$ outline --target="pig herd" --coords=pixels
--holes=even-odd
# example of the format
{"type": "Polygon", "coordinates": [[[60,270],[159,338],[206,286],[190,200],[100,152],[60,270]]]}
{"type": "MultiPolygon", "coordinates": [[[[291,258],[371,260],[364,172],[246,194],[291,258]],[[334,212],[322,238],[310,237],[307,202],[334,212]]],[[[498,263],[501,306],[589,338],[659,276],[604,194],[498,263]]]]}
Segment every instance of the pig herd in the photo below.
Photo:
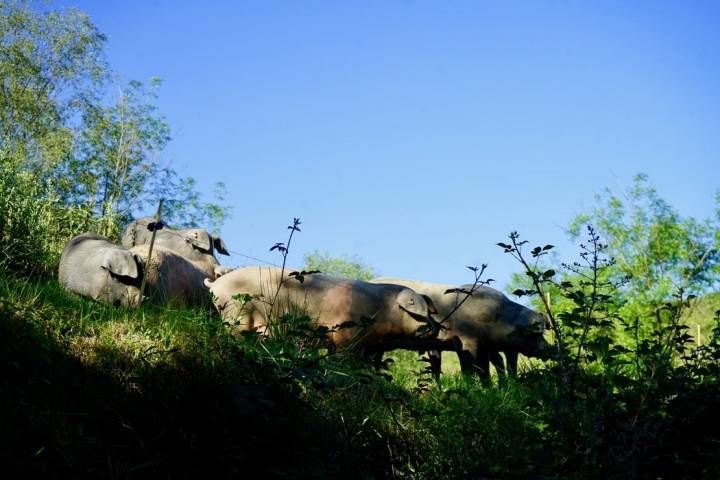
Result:
{"type": "Polygon", "coordinates": [[[227,326],[235,332],[254,330],[264,334],[269,319],[287,312],[304,313],[318,326],[327,327],[330,344],[336,347],[353,349],[370,358],[379,358],[385,350],[404,349],[429,352],[432,372],[439,376],[441,351],[457,352],[463,372],[476,372],[487,378],[490,361],[499,371],[506,369],[499,352],[504,352],[508,371],[515,372],[518,353],[535,357],[547,346],[544,338],[545,316],[510,300],[502,293],[490,287],[467,285],[458,287],[472,294],[457,291],[458,286],[381,277],[367,282],[329,276],[321,273],[302,273],[290,268],[261,267],[229,268],[220,265],[214,253],[229,255],[223,240],[202,229],[170,229],[149,217],[133,221],[126,229],[119,247],[100,235],[84,234],[69,240],[62,253],[59,269],[59,282],[68,290],[99,301],[131,307],[146,299],[160,304],[198,306],[213,304],[227,326]],[[154,230],[155,237],[150,260],[148,254],[154,230]],[[141,292],[143,277],[146,277],[145,291],[141,292]]]}

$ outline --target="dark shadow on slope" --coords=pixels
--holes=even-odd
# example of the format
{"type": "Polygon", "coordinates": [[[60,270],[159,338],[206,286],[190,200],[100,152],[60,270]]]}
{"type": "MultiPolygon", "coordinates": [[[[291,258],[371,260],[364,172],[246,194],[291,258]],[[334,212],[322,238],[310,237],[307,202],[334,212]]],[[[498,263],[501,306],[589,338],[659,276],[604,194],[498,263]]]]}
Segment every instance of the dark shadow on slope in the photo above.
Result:
{"type": "Polygon", "coordinates": [[[298,399],[293,389],[274,378],[271,371],[260,371],[258,365],[248,365],[248,378],[220,378],[220,374],[206,371],[192,359],[183,359],[179,368],[156,369],[138,381],[136,389],[128,388],[106,374],[83,365],[34,324],[19,317],[9,308],[0,304],[0,477],[9,478],[41,475],[51,478],[83,477],[106,478],[229,478],[233,477],[268,478],[325,478],[340,475],[353,477],[352,462],[339,458],[342,441],[337,429],[310,406],[298,399]]]}

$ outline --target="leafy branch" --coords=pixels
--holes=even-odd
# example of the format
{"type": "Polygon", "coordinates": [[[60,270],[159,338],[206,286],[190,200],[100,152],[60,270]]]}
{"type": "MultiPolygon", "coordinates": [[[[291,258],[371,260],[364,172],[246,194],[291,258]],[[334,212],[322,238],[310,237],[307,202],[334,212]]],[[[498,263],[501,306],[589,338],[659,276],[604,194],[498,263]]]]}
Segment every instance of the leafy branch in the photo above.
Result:
{"type": "Polygon", "coordinates": [[[293,218],[293,223],[287,227],[290,231],[287,243],[277,242],[270,249],[271,252],[276,250],[281,253],[283,259],[281,268],[280,279],[275,293],[273,298],[272,305],[274,307],[285,280],[284,275],[285,270],[290,247],[294,233],[302,230],[298,227],[301,223],[300,218],[293,218]]]}
{"type": "Polygon", "coordinates": [[[460,302],[457,302],[453,309],[439,322],[437,322],[440,328],[447,328],[443,326],[447,320],[470,298],[479,286],[488,286],[495,279],[480,280],[487,267],[487,264],[482,264],[480,268],[476,266],[469,266],[465,267],[473,272],[474,276],[474,281],[469,289],[461,287],[458,288],[448,289],[444,292],[445,295],[453,293],[465,295],[460,302]]]}
{"type": "Polygon", "coordinates": [[[523,267],[526,275],[532,280],[533,289],[517,289],[512,293],[518,296],[532,296],[536,295],[540,297],[548,317],[548,322],[555,335],[557,346],[559,351],[564,351],[563,335],[557,320],[553,313],[548,297],[545,285],[551,282],[556,273],[554,269],[549,269],[542,272],[538,270],[538,264],[541,257],[547,254],[555,246],[548,244],[542,247],[537,246],[530,252],[534,262],[528,260],[522,249],[523,245],[527,244],[528,240],[520,240],[520,236],[517,231],[512,231],[509,236],[511,244],[502,243],[502,242],[496,244],[504,249],[504,253],[508,253],[519,262],[523,267]]]}

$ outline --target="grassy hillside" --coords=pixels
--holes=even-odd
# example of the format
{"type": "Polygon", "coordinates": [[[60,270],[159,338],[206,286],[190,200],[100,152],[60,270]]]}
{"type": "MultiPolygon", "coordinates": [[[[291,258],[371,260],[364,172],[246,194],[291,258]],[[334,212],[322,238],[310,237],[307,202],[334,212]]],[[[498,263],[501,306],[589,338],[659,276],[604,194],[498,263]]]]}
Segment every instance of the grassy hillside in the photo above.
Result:
{"type": "Polygon", "coordinates": [[[407,381],[389,382],[351,357],[284,358],[272,345],[260,348],[229,336],[213,312],[164,309],[148,305],[137,312],[100,304],[66,294],[55,281],[23,281],[4,275],[0,284],[0,366],[0,447],[4,471],[70,476],[83,475],[118,477],[149,476],[192,477],[199,474],[229,477],[251,469],[259,474],[281,477],[320,477],[383,478],[401,474],[431,477],[442,472],[457,476],[456,464],[466,472],[498,468],[483,465],[504,443],[482,445],[447,456],[448,446],[442,444],[456,435],[442,423],[439,409],[468,408],[475,412],[496,411],[501,400],[505,414],[473,431],[474,436],[498,428],[497,422],[507,422],[532,437],[533,427],[504,393],[483,389],[456,377],[417,395],[400,385],[417,381],[414,372],[394,370],[398,379],[404,375],[407,381]],[[456,406],[443,405],[444,391],[467,391],[469,396],[456,406]],[[455,461],[473,453],[471,461],[455,461]]]}
{"type": "Polygon", "coordinates": [[[422,373],[415,352],[394,352],[390,379],[370,369],[349,354],[328,355],[325,349],[300,348],[292,339],[261,342],[230,337],[214,313],[201,310],[173,310],[147,305],[136,311],[98,304],[66,294],[54,280],[20,280],[3,273],[0,283],[0,459],[3,472],[15,475],[41,474],[52,477],[191,478],[199,476],[234,477],[250,471],[265,478],[465,478],[585,478],[593,476],[657,478],[662,472],[693,472],[700,477],[718,473],[718,455],[707,450],[720,438],[709,407],[720,399],[717,387],[676,396],[661,415],[625,404],[598,384],[571,399],[559,397],[553,369],[530,368],[519,380],[485,386],[474,379],[447,373],[438,384],[422,373]],[[690,442],[700,427],[704,436],[690,442]],[[671,413],[686,408],[682,417],[671,413]]]}
{"type": "Polygon", "coordinates": [[[326,443],[328,426],[311,408],[261,364],[246,365],[239,351],[207,312],[167,311],[147,307],[135,313],[69,297],[53,282],[26,283],[5,279],[2,286],[0,380],[2,468],[27,475],[28,470],[56,476],[87,475],[105,477],[168,475],[187,478],[202,473],[228,476],[249,461],[260,471],[304,469],[329,473],[334,471],[328,457],[333,452],[326,443]],[[300,452],[293,447],[310,441],[317,447],[300,452]],[[278,455],[285,460],[279,464],[274,459],[278,455]]]}

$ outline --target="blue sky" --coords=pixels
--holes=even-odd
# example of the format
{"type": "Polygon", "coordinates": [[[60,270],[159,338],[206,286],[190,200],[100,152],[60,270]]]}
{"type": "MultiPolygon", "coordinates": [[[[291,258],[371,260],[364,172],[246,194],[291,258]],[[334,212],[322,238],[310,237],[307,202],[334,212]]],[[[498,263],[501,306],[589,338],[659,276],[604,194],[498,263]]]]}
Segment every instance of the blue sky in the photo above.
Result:
{"type": "MultiPolygon", "coordinates": [[[[234,212],[222,233],[231,251],[276,262],[268,247],[286,238],[286,227],[295,216],[303,220],[303,231],[295,239],[289,262],[299,266],[304,252],[320,249],[333,255],[356,254],[384,275],[451,283],[471,281],[465,265],[489,263],[488,272],[501,288],[518,266],[495,245],[515,229],[532,242],[556,244],[562,259],[571,259],[576,251],[563,231],[571,219],[594,205],[593,194],[607,186],[619,191],[628,186],[637,172],[647,173],[660,194],[683,214],[704,218],[711,215],[720,183],[720,2],[616,2],[294,1],[280,2],[82,1],[56,1],[55,6],[81,8],[108,37],[108,60],[123,80],[162,77],[159,104],[173,131],[173,141],[163,155],[181,173],[195,177],[208,195],[214,181],[225,181],[234,212]]],[[[235,254],[223,263],[242,265],[257,263],[235,254]]]]}

